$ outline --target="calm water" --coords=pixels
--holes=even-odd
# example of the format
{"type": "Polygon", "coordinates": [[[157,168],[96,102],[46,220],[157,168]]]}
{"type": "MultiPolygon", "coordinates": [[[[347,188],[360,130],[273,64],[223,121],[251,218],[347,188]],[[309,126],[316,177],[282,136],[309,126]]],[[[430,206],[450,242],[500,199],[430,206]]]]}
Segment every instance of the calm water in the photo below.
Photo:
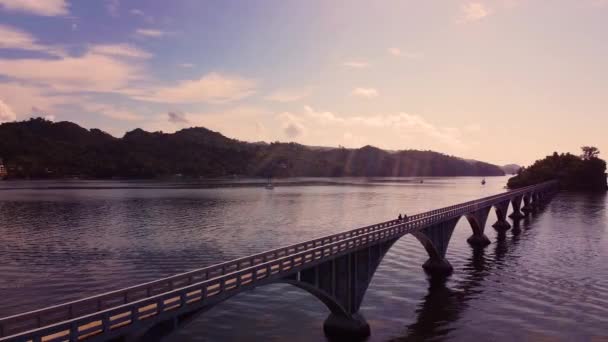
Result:
{"type": "MultiPolygon", "coordinates": [[[[496,177],[482,188],[479,178],[434,178],[418,184],[412,180],[378,179],[292,180],[269,191],[246,180],[235,184],[204,184],[129,182],[0,182],[0,317],[142,282],[276,247],[393,218],[400,212],[411,214],[501,192],[507,178],[496,177]]],[[[545,208],[520,224],[520,230],[499,235],[490,227],[485,231],[493,243],[481,252],[474,252],[465,241],[471,232],[465,219],[460,221],[450,243],[447,257],[455,268],[454,274],[445,284],[430,284],[421,267],[427,256],[420,244],[411,236],[402,237],[384,258],[368,290],[361,309],[373,329],[370,341],[474,340],[512,341],[516,340],[597,341],[608,339],[608,213],[606,196],[561,193],[545,208]]],[[[239,295],[215,307],[170,338],[174,341],[323,341],[322,324],[328,313],[327,309],[311,295],[290,286],[277,284],[263,287],[239,295]]]]}

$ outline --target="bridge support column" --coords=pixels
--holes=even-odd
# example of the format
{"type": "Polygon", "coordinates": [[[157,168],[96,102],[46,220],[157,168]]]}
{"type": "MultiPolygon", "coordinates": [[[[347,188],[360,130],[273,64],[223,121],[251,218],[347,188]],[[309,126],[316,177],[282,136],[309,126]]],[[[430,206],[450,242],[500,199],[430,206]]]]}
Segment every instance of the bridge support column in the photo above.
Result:
{"type": "Polygon", "coordinates": [[[511,201],[512,206],[513,208],[513,212],[508,216],[511,218],[515,220],[519,219],[524,217],[524,214],[520,211],[522,200],[522,196],[515,196],[511,201]]]}
{"type": "Polygon", "coordinates": [[[330,309],[331,313],[324,322],[324,332],[328,338],[349,341],[363,340],[370,335],[370,327],[362,315],[358,312],[366,291],[373,276],[382,259],[397,239],[380,243],[317,265],[282,280],[307,291],[319,299],[330,309]]]}
{"type": "Polygon", "coordinates": [[[489,207],[477,209],[476,211],[465,215],[473,231],[473,235],[468,238],[467,242],[474,247],[480,247],[482,248],[490,244],[491,242],[484,232],[487,219],[491,206],[489,207]]]}
{"type": "Polygon", "coordinates": [[[508,208],[510,202],[508,199],[507,201],[501,202],[497,204],[494,206],[496,215],[497,217],[497,222],[496,222],[492,225],[497,231],[502,232],[503,232],[511,228],[511,226],[506,220],[508,208]]]}
{"type": "Polygon", "coordinates": [[[350,317],[346,317],[342,315],[338,315],[331,313],[325,321],[323,327],[325,335],[331,339],[335,339],[347,341],[357,341],[366,339],[370,334],[370,326],[360,314],[355,314],[350,317]]]}
{"type": "Polygon", "coordinates": [[[532,204],[532,198],[533,194],[525,194],[523,198],[524,205],[521,210],[525,214],[523,215],[527,215],[534,211],[534,208],[532,204]]]}
{"type": "Polygon", "coordinates": [[[422,267],[429,275],[436,276],[448,276],[453,272],[453,268],[445,257],[451,236],[459,219],[459,217],[443,222],[426,228],[417,232],[411,233],[422,243],[430,258],[424,263],[422,267]]]}

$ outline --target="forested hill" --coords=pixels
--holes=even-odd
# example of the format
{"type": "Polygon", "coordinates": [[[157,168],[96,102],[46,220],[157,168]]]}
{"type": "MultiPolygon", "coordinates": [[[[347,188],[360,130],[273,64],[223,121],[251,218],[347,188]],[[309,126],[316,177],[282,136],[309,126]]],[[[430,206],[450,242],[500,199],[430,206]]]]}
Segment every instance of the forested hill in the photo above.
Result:
{"type": "Polygon", "coordinates": [[[21,122],[5,123],[0,125],[0,155],[8,169],[10,178],[56,178],[70,176],[101,178],[123,177],[130,178],[146,178],[170,176],[180,174],[186,177],[215,177],[236,175],[265,177],[326,176],[480,176],[505,175],[499,167],[488,163],[466,160],[430,151],[410,150],[391,152],[368,146],[358,149],[317,149],[293,143],[248,143],[228,138],[220,134],[201,127],[184,129],[172,134],[157,132],[152,133],[139,129],[129,132],[122,138],[116,138],[98,129],[88,130],[70,122],[59,122],[55,123],[39,118],[21,122]]]}

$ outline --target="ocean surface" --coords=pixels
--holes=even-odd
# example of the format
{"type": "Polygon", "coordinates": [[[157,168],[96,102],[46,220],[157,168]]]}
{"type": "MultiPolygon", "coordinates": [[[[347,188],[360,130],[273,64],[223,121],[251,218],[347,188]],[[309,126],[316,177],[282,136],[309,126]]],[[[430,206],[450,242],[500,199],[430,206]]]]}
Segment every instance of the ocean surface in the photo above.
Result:
{"type": "MultiPolygon", "coordinates": [[[[476,177],[449,178],[401,179],[387,178],[293,179],[276,182],[274,190],[266,190],[260,180],[229,180],[209,182],[29,181],[0,181],[0,316],[5,316],[132,285],[285,245],[395,218],[400,213],[416,213],[503,192],[507,177],[490,177],[484,187],[476,177]]],[[[604,195],[560,193],[544,208],[518,224],[519,228],[499,235],[490,226],[496,219],[492,211],[485,232],[493,243],[481,251],[472,249],[465,241],[472,232],[465,219],[460,219],[446,254],[455,272],[446,282],[429,281],[421,267],[428,255],[413,236],[403,236],[383,259],[366,294],[360,311],[372,327],[371,341],[608,341],[608,198],[604,195]]],[[[169,337],[168,341],[325,341],[322,325],[329,312],[316,298],[290,285],[272,284],[238,295],[208,311],[169,337]]]]}

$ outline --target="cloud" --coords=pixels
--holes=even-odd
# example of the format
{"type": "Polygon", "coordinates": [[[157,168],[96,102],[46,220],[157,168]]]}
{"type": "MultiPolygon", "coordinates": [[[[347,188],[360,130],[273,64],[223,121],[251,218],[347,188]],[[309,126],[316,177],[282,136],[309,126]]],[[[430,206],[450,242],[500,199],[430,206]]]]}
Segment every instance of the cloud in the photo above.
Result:
{"type": "Polygon", "coordinates": [[[280,90],[276,90],[264,98],[267,100],[284,103],[288,102],[292,102],[300,100],[308,96],[309,92],[308,90],[298,89],[284,89],[280,90]]]}
{"type": "Polygon", "coordinates": [[[470,2],[461,6],[461,11],[462,13],[459,22],[464,23],[471,22],[475,22],[480,20],[492,14],[492,11],[483,4],[479,2],[470,2]]]}
{"type": "Polygon", "coordinates": [[[302,113],[279,113],[276,118],[282,123],[283,134],[291,138],[303,137],[306,131],[305,143],[320,145],[335,145],[340,143],[337,137],[342,137],[343,143],[350,144],[357,142],[368,144],[375,144],[386,148],[401,149],[406,147],[431,148],[446,150],[461,150],[469,147],[461,140],[462,132],[459,128],[437,127],[418,115],[401,112],[397,113],[366,115],[350,115],[346,116],[326,111],[318,111],[309,106],[305,106],[302,113]]]}
{"type": "Polygon", "coordinates": [[[419,59],[423,58],[423,54],[419,52],[403,51],[401,49],[394,47],[392,47],[387,49],[388,53],[395,57],[403,57],[411,59],[419,59]]]}
{"type": "Polygon", "coordinates": [[[247,79],[236,76],[230,76],[213,72],[203,76],[196,80],[191,80],[183,81],[173,86],[160,88],[149,90],[139,94],[134,94],[133,98],[146,101],[170,103],[226,103],[242,99],[251,95],[255,92],[256,82],[252,80],[247,79]]]}
{"type": "Polygon", "coordinates": [[[22,118],[29,117],[32,111],[48,113],[54,110],[61,105],[72,102],[78,102],[79,98],[62,94],[58,95],[53,93],[46,87],[27,85],[17,82],[4,82],[0,84],[0,93],[4,97],[4,101],[22,118]]]}
{"type": "Polygon", "coordinates": [[[124,57],[139,58],[146,59],[152,57],[152,54],[131,45],[127,44],[106,44],[104,45],[95,45],[89,50],[93,53],[102,54],[102,55],[124,57]]]}
{"type": "Polygon", "coordinates": [[[66,0],[0,0],[0,8],[1,8],[7,11],[16,12],[44,16],[55,16],[66,15],[69,13],[68,8],[68,4],[66,0]]]}
{"type": "Polygon", "coordinates": [[[392,47],[387,49],[389,53],[390,54],[394,56],[401,56],[401,51],[400,49],[395,47],[392,47]]]}
{"type": "Polygon", "coordinates": [[[106,0],[106,4],[105,6],[107,11],[110,16],[114,17],[118,17],[119,15],[120,4],[119,0],[106,0]]]}
{"type": "Polygon", "coordinates": [[[0,24],[0,49],[14,49],[32,51],[37,51],[47,53],[47,54],[61,56],[66,54],[61,49],[51,46],[42,45],[37,42],[37,39],[30,34],[26,32],[10,26],[0,24]]]}
{"type": "Polygon", "coordinates": [[[167,113],[168,117],[168,121],[171,123],[178,124],[185,124],[189,123],[189,120],[186,118],[184,113],[178,112],[169,112],[167,113]]]}
{"type": "Polygon", "coordinates": [[[16,115],[8,105],[1,100],[0,101],[0,123],[7,122],[15,121],[16,119],[16,115]]]}
{"type": "Polygon", "coordinates": [[[153,29],[146,29],[138,28],[140,29],[136,29],[135,33],[137,36],[144,37],[159,38],[164,36],[167,35],[167,32],[161,30],[153,29]]]}
{"type": "Polygon", "coordinates": [[[123,121],[138,121],[144,118],[140,115],[135,113],[127,109],[118,107],[111,105],[99,103],[90,103],[83,101],[80,105],[85,111],[96,114],[99,114],[109,118],[118,120],[123,121]]]}
{"type": "Polygon", "coordinates": [[[372,88],[356,88],[352,91],[352,95],[365,98],[373,98],[378,96],[378,92],[376,89],[372,88]]]}
{"type": "Polygon", "coordinates": [[[84,55],[76,57],[71,56],[59,59],[41,59],[37,58],[19,59],[0,59],[0,75],[16,80],[27,82],[46,87],[51,90],[60,91],[85,92],[119,92],[124,88],[128,86],[131,81],[144,79],[142,65],[127,62],[115,57],[88,51],[84,55]]]}
{"type": "Polygon", "coordinates": [[[145,12],[144,11],[140,9],[134,8],[129,11],[130,14],[143,18],[147,23],[152,23],[154,22],[154,18],[152,16],[145,14],[145,12]]]}
{"type": "Polygon", "coordinates": [[[346,67],[361,69],[362,68],[367,68],[371,65],[369,63],[361,61],[347,61],[349,62],[344,62],[342,65],[346,67]]]}
{"type": "Polygon", "coordinates": [[[280,115],[281,119],[283,123],[283,133],[286,137],[290,139],[294,139],[304,135],[305,127],[299,118],[291,113],[285,112],[280,115]]]}

